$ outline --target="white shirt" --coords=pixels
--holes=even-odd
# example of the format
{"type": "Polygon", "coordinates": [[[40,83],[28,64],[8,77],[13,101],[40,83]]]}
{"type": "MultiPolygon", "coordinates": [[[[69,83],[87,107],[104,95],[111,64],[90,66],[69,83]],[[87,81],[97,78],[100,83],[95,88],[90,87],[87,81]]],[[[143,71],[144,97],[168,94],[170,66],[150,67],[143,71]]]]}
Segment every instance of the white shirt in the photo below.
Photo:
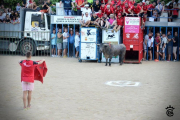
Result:
{"type": "Polygon", "coordinates": [[[87,8],[89,9],[84,8],[86,9],[83,9],[82,14],[84,14],[84,16],[82,17],[84,17],[86,12],[88,12],[88,16],[90,16],[92,12],[91,9],[87,8]]]}
{"type": "Polygon", "coordinates": [[[85,23],[90,20],[92,19],[90,18],[92,17],[88,16],[89,17],[83,16],[83,19],[85,23]]]}
{"type": "Polygon", "coordinates": [[[1,15],[0,18],[2,21],[5,17],[1,15]]]}
{"type": "MultiPolygon", "coordinates": [[[[68,32],[64,32],[63,35],[63,37],[65,37],[69,36],[69,33],[68,32]]],[[[67,39],[63,39],[63,42],[68,42],[68,39],[66,38],[67,39]]]]}
{"type": "Polygon", "coordinates": [[[152,46],[151,45],[151,43],[153,43],[154,40],[153,36],[151,39],[148,39],[148,47],[151,47],[153,47],[153,44],[152,45],[152,46]]]}
{"type": "Polygon", "coordinates": [[[144,46],[146,47],[145,43],[146,39],[148,42],[149,36],[147,35],[145,35],[144,42],[144,46]]]}
{"type": "MultiPolygon", "coordinates": [[[[161,43],[160,48],[162,48],[163,44],[167,44],[167,38],[166,37],[162,38],[162,39],[161,43]]],[[[166,48],[166,45],[165,46],[166,48]]]]}
{"type": "Polygon", "coordinates": [[[79,45],[80,39],[78,35],[75,35],[75,47],[78,47],[79,45]]]}

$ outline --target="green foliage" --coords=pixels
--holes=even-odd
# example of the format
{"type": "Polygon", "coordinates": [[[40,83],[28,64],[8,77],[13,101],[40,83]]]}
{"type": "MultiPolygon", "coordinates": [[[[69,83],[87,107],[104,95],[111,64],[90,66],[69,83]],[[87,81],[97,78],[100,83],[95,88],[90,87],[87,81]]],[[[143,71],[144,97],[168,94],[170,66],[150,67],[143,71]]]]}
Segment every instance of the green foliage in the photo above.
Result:
{"type": "Polygon", "coordinates": [[[15,10],[16,5],[18,4],[16,3],[20,3],[21,5],[22,1],[23,0],[4,0],[5,5],[6,9],[8,7],[12,9],[13,10],[15,10]]]}

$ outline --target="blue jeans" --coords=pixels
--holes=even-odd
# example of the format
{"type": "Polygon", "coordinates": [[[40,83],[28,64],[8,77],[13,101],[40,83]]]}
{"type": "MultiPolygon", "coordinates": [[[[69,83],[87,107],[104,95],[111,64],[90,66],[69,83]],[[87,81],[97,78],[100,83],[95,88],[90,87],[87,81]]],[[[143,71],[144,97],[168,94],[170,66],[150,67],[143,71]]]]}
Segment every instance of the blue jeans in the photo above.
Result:
{"type": "Polygon", "coordinates": [[[65,15],[71,15],[71,10],[69,10],[65,9],[65,15]]]}
{"type": "Polygon", "coordinates": [[[72,9],[72,15],[77,15],[77,11],[73,11],[72,9]]]}

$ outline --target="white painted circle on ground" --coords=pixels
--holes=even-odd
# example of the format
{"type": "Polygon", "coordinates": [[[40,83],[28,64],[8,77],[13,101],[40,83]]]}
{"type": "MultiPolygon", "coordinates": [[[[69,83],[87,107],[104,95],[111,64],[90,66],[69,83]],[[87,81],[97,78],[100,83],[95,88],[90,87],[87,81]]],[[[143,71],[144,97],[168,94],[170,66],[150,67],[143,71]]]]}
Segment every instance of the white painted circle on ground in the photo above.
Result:
{"type": "Polygon", "coordinates": [[[111,86],[124,87],[132,87],[130,86],[135,87],[136,87],[140,85],[140,82],[126,81],[109,81],[104,84],[111,86]]]}

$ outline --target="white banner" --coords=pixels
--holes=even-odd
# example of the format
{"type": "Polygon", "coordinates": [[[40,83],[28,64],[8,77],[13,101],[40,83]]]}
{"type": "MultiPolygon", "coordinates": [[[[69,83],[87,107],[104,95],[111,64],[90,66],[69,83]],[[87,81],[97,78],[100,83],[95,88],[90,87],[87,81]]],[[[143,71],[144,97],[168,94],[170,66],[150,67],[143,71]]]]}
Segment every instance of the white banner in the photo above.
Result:
{"type": "Polygon", "coordinates": [[[97,32],[96,34],[96,28],[81,28],[81,42],[96,42],[96,39],[97,35],[96,37],[97,32]]]}
{"type": "Polygon", "coordinates": [[[51,16],[54,18],[50,20],[52,20],[51,24],[80,24],[79,20],[83,19],[82,18],[82,16],[51,16]]]}
{"type": "Polygon", "coordinates": [[[86,60],[90,59],[88,60],[96,59],[96,43],[81,43],[81,59],[88,59],[86,60]]]}
{"type": "Polygon", "coordinates": [[[140,25],[140,18],[138,17],[125,17],[125,25],[140,25]]]}

